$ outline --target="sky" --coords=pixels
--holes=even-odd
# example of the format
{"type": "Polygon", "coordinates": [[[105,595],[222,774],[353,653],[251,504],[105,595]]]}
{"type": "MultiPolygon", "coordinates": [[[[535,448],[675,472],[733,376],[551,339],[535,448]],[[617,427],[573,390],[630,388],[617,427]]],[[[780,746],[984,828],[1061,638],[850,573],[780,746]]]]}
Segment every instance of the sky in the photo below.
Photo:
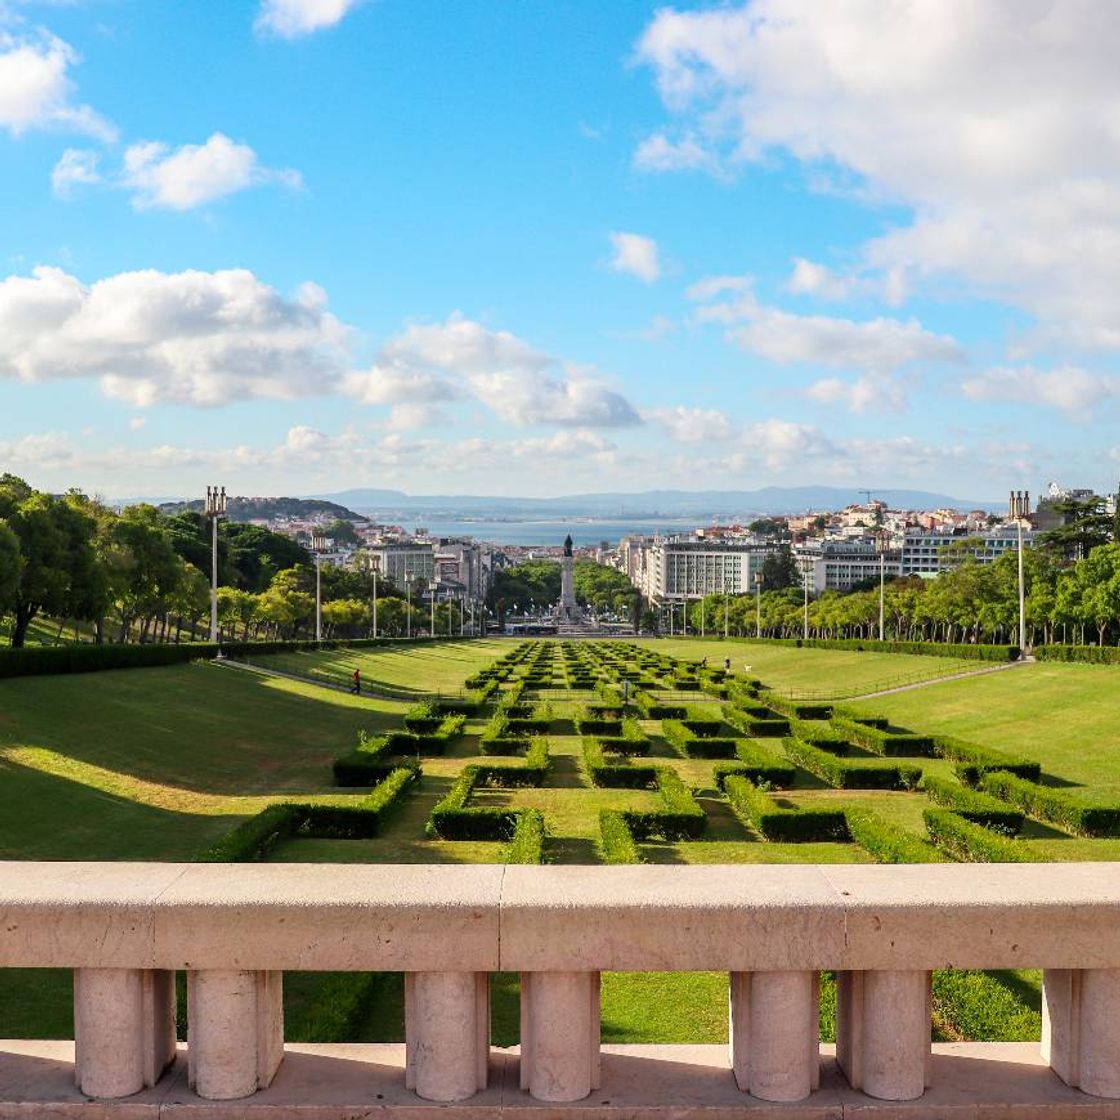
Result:
{"type": "Polygon", "coordinates": [[[633,0],[455,0],[0,0],[0,465],[39,486],[120,497],[200,495],[211,482],[236,493],[298,495],[373,486],[428,493],[538,496],[660,488],[733,489],[805,484],[923,488],[979,500],[1051,482],[1113,490],[1120,467],[1120,66],[1120,6],[1112,0],[780,0],[661,7],[633,0]]]}

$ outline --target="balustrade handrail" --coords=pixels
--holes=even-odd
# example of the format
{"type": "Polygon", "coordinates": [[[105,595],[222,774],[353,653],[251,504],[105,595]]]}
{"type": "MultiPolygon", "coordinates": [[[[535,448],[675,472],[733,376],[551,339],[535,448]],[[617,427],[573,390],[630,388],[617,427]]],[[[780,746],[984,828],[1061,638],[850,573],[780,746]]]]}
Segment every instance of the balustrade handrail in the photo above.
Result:
{"type": "Polygon", "coordinates": [[[402,865],[215,865],[136,863],[0,862],[0,967],[423,971],[434,970],[697,970],[1015,968],[1120,968],[1120,863],[1012,865],[805,865],[556,867],[402,865]]]}

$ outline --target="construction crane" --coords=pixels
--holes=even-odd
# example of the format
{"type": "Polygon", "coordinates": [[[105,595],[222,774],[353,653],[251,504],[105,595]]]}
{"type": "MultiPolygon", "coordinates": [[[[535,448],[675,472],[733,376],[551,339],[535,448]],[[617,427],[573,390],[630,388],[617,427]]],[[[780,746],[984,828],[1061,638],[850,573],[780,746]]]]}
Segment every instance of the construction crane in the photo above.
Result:
{"type": "Polygon", "coordinates": [[[862,490],[856,491],[865,495],[865,504],[870,505],[872,497],[875,492],[867,489],[862,490]]]}

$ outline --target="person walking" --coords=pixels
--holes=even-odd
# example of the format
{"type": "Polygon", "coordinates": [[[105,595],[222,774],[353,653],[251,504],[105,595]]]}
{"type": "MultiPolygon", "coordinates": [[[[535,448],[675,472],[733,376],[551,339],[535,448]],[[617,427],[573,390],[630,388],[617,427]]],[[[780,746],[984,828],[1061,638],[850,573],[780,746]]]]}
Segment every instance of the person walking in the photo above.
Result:
{"type": "Polygon", "coordinates": [[[351,694],[360,695],[361,689],[361,678],[360,669],[355,669],[352,678],[352,682],[350,690],[351,694]]]}

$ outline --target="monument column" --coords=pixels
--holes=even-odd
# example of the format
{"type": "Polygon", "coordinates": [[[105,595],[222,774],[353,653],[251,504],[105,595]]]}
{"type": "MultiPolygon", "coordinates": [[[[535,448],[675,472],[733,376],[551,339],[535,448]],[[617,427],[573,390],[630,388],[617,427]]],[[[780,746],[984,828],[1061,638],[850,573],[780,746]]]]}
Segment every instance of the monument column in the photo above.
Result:
{"type": "Polygon", "coordinates": [[[573,544],[570,534],[565,538],[563,555],[561,561],[561,583],[560,618],[564,621],[574,622],[578,620],[578,608],[576,603],[574,587],[574,569],[573,544]]]}

